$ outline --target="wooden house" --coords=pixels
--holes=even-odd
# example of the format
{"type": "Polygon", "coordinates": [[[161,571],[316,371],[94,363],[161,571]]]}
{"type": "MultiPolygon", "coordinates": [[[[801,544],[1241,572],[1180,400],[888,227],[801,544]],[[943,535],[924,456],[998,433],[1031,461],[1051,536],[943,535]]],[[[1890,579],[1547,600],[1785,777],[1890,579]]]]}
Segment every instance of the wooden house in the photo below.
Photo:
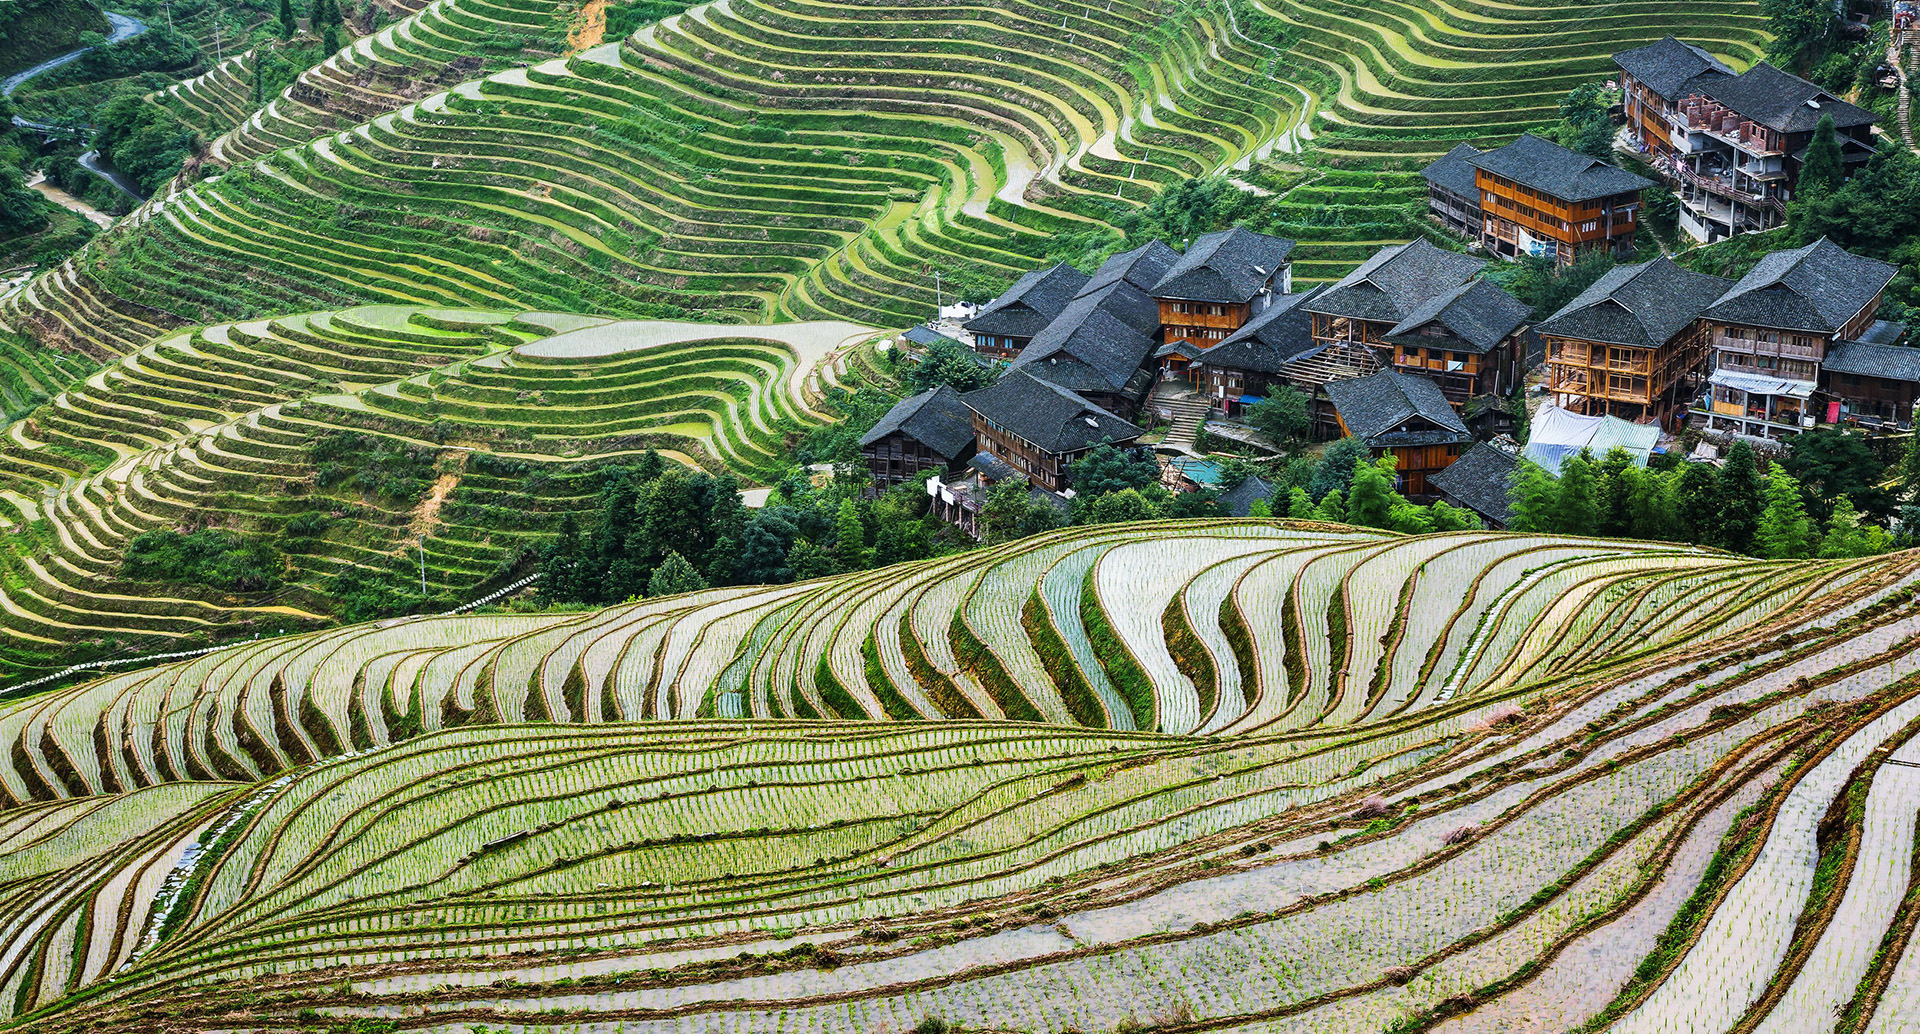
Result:
{"type": "Polygon", "coordinates": [[[1883,293],[1897,271],[1894,265],[1851,254],[1825,238],[1801,248],[1767,254],[1702,315],[1714,360],[1709,392],[1694,409],[1710,429],[1772,439],[1838,416],[1838,407],[1826,414],[1812,401],[1829,351],[1836,343],[1860,340],[1872,331],[1883,293]]]}
{"type": "Polygon", "coordinates": [[[1599,159],[1570,149],[1529,133],[1509,144],[1465,159],[1475,170],[1482,220],[1479,238],[1489,253],[1510,259],[1528,256],[1547,258],[1565,266],[1598,249],[1622,258],[1632,253],[1642,190],[1653,182],[1599,159]]]}
{"type": "Polygon", "coordinates": [[[1424,378],[1389,369],[1366,377],[1328,382],[1324,389],[1333,406],[1342,432],[1364,441],[1374,456],[1395,456],[1398,487],[1407,497],[1423,501],[1438,494],[1428,479],[1455,463],[1473,437],[1435,383],[1424,378]]]}
{"type": "Polygon", "coordinates": [[[973,337],[973,347],[983,354],[1004,359],[1018,355],[1027,343],[1063,312],[1088,282],[1088,276],[1063,263],[1046,269],[1030,271],[1005,292],[992,301],[963,326],[973,337]]]}
{"type": "Polygon", "coordinates": [[[1860,340],[1841,340],[1830,347],[1821,367],[1817,399],[1826,404],[1827,411],[1821,415],[1829,422],[1848,424],[1876,430],[1907,430],[1912,427],[1916,400],[1920,398],[1920,348],[1895,345],[1905,332],[1903,325],[1881,320],[1870,327],[1860,340]]]}
{"type": "Polygon", "coordinates": [[[1058,495],[1071,488],[1070,463],[1101,444],[1128,445],[1144,433],[1144,429],[1062,387],[1040,379],[1023,370],[1011,369],[991,386],[960,396],[971,413],[972,428],[979,451],[1027,480],[1030,484],[1058,495]]]}
{"type": "Polygon", "coordinates": [[[1663,256],[1649,263],[1614,268],[1535,329],[1544,344],[1548,389],[1555,405],[1580,415],[1608,415],[1671,428],[1703,385],[1710,355],[1708,330],[1698,317],[1732,286],[1732,281],[1684,269],[1663,256]]]}
{"type": "Polygon", "coordinates": [[[1326,350],[1317,346],[1311,334],[1312,316],[1306,305],[1326,288],[1323,284],[1307,292],[1276,299],[1268,308],[1216,346],[1197,353],[1189,372],[1196,388],[1202,390],[1216,410],[1227,416],[1237,415],[1281,386],[1292,386],[1313,399],[1326,380],[1375,373],[1382,365],[1372,350],[1359,349],[1357,362],[1318,361],[1326,350]]]}
{"type": "Polygon", "coordinates": [[[1421,172],[1429,187],[1429,214],[1448,230],[1471,239],[1479,238],[1483,223],[1476,169],[1468,160],[1483,153],[1478,147],[1462,142],[1424,168],[1421,172]]]}
{"type": "Polygon", "coordinates": [[[897,402],[860,440],[861,451],[876,487],[883,489],[906,482],[922,481],[931,473],[948,473],[959,470],[976,452],[971,410],[963,403],[961,394],[950,386],[943,385],[897,402]]]}
{"type": "Polygon", "coordinates": [[[1162,345],[1184,340],[1202,349],[1218,343],[1245,324],[1275,296],[1290,293],[1291,281],[1290,255],[1296,244],[1292,241],[1236,227],[1199,237],[1149,291],[1158,304],[1162,345]]]}

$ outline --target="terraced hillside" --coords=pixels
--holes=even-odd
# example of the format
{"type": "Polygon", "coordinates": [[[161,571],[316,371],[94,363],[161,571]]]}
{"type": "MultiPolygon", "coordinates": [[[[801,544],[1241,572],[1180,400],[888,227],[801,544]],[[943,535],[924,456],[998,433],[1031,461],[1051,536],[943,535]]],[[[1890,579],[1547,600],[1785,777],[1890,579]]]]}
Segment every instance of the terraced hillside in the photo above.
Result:
{"type": "MultiPolygon", "coordinates": [[[[793,0],[722,0],[565,59],[500,71],[305,143],[307,132],[333,124],[301,115],[285,97],[221,145],[224,158],[259,161],[150,205],[5,309],[4,322],[44,343],[104,356],[125,353],[175,325],[365,302],[505,306],[641,315],[687,310],[781,318],[846,318],[899,325],[922,317],[933,294],[929,267],[1008,272],[1032,266],[1049,233],[1149,198],[1160,185],[1301,146],[1304,116],[1327,105],[1316,145],[1338,160],[1392,155],[1399,173],[1319,181],[1284,211],[1298,216],[1304,278],[1333,277],[1384,241],[1410,235],[1411,163],[1460,137],[1486,139],[1549,120],[1564,89],[1602,70],[1611,50],[1699,27],[1697,12],[1652,3],[1609,6],[1399,3],[1366,15],[1340,5],[1181,5],[1162,0],[1126,0],[1100,10],[1043,0],[989,9],[793,0]]],[[[423,35],[466,0],[442,0],[396,30],[362,41],[322,72],[345,83],[358,60],[423,35]]],[[[1761,30],[1748,2],[1712,4],[1732,58],[1752,56],[1761,30]]],[[[404,94],[343,89],[363,114],[404,94]]]]}
{"type": "Polygon", "coordinates": [[[785,466],[786,436],[834,419],[810,403],[835,375],[825,356],[868,335],[852,324],[797,324],[770,328],[632,323],[570,315],[368,307],[206,327],[161,339],[87,378],[10,426],[0,441],[0,498],[11,533],[0,555],[0,660],[22,660],[88,639],[219,635],[322,618],[334,608],[316,588],[350,568],[381,572],[418,552],[430,587],[462,594],[496,576],[517,550],[549,533],[562,514],[598,504],[590,473],[596,465],[656,449],[669,459],[746,479],[772,476],[785,466]],[[122,573],[129,545],[141,532],[206,526],[299,544],[279,587],[250,591],[141,582],[122,573]],[[538,472],[534,511],[499,503],[521,489],[538,472]]]}
{"type": "Polygon", "coordinates": [[[251,1029],[388,1020],[409,1031],[902,1030],[930,1017],[998,1029],[1471,1030],[1809,1030],[1896,1030],[1915,1019],[1910,956],[1920,700],[1914,555],[1776,565],[1683,548],[1479,533],[1404,538],[1329,526],[1231,522],[1083,529],[1025,540],[1015,548],[776,588],[709,591],[589,614],[424,619],[264,641],[22,702],[4,715],[6,885],[0,1002],[31,1030],[251,1029]]]}

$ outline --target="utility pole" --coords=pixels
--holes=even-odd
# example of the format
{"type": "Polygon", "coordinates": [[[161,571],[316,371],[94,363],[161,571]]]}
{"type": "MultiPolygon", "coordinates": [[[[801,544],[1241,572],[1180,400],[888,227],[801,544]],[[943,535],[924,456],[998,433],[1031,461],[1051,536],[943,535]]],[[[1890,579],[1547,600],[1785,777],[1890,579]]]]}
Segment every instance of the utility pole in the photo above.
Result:
{"type": "Polygon", "coordinates": [[[939,316],[939,311],[943,306],[943,300],[941,278],[940,270],[935,269],[934,274],[936,282],[936,321],[939,316]]]}
{"type": "Polygon", "coordinates": [[[427,596],[427,586],[424,562],[424,544],[426,535],[422,534],[417,539],[419,554],[419,559],[421,583],[421,590],[423,601],[427,596]]]}

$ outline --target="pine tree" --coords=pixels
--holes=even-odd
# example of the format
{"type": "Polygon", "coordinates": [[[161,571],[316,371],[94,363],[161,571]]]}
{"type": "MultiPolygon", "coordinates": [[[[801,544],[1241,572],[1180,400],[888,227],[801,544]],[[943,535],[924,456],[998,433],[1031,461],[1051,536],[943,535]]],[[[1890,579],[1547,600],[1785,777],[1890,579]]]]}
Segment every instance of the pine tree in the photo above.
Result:
{"type": "Polygon", "coordinates": [[[678,551],[669,551],[666,557],[653,571],[648,581],[646,596],[651,597],[674,595],[702,590],[708,587],[707,582],[678,551]]]}
{"type": "Polygon", "coordinates": [[[843,499],[838,508],[835,522],[836,536],[832,552],[841,571],[863,570],[873,565],[874,551],[865,546],[865,530],[858,507],[852,499],[843,499]]]}
{"type": "Polygon", "coordinates": [[[342,48],[342,43],[340,26],[336,23],[329,23],[322,29],[322,54],[328,56],[335,54],[342,48]]]}
{"type": "Polygon", "coordinates": [[[253,105],[258,106],[264,101],[263,68],[264,63],[263,56],[260,52],[256,51],[252,72],[251,94],[253,105]]]}
{"type": "Polygon", "coordinates": [[[1722,489],[1719,471],[1709,464],[1688,462],[1682,466],[1673,492],[1679,534],[1675,537],[1681,541],[1717,546],[1722,540],[1721,531],[1722,489]]]}
{"type": "Polygon", "coordinates": [[[1310,495],[1317,500],[1322,498],[1329,492],[1337,490],[1344,495],[1348,490],[1356,463],[1367,458],[1369,451],[1364,442],[1354,436],[1348,436],[1328,444],[1306,487],[1310,495]]]}
{"type": "Polygon", "coordinates": [[[278,32],[281,39],[290,40],[296,33],[298,27],[291,0],[280,0],[278,20],[278,32]]]}
{"type": "Polygon", "coordinates": [[[1585,452],[1564,459],[1560,470],[1558,491],[1553,509],[1552,530],[1568,535],[1590,535],[1595,533],[1595,502],[1596,488],[1593,463],[1585,452]]]}
{"type": "Polygon", "coordinates": [[[1512,531],[1531,532],[1544,532],[1554,530],[1554,511],[1558,496],[1558,486],[1553,477],[1542,466],[1521,458],[1509,483],[1509,514],[1508,526],[1512,531]]]}
{"type": "Polygon", "coordinates": [[[571,510],[563,514],[559,534],[542,550],[542,594],[551,599],[564,602],[571,602],[581,599],[581,588],[579,574],[582,546],[577,518],[571,510]]]}
{"type": "Polygon", "coordinates": [[[1363,460],[1356,463],[1345,508],[1348,523],[1375,528],[1390,528],[1394,505],[1406,502],[1394,489],[1393,476],[1395,461],[1390,455],[1370,463],[1363,460]]]}
{"type": "Polygon", "coordinates": [[[1763,503],[1764,487],[1759,471],[1759,461],[1749,444],[1744,441],[1737,441],[1729,449],[1719,479],[1721,504],[1718,539],[1715,544],[1734,552],[1751,554],[1763,503]]]}
{"type": "Polygon", "coordinates": [[[1819,120],[1795,181],[1794,190],[1797,199],[1803,195],[1823,196],[1838,188],[1845,180],[1844,159],[1837,137],[1834,120],[1830,114],[1823,114],[1819,120]]]}
{"type": "Polygon", "coordinates": [[[1769,559],[1804,558],[1811,552],[1813,528],[1805,513],[1800,484],[1777,465],[1772,467],[1765,486],[1765,503],[1754,538],[1754,554],[1769,559]]]}

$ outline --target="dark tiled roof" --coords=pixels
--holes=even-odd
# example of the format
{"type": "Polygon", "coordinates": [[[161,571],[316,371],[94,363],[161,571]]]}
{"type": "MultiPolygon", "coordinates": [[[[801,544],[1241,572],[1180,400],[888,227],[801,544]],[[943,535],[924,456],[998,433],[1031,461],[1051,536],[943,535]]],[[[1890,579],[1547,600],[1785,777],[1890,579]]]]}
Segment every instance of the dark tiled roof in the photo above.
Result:
{"type": "Polygon", "coordinates": [[[961,399],[961,394],[949,385],[943,385],[899,401],[859,440],[862,448],[900,431],[940,455],[952,460],[972,445],[974,437],[971,421],[971,412],[961,399]]]}
{"type": "Polygon", "coordinates": [[[1098,293],[1076,299],[1067,310],[1034,337],[1012,364],[1012,369],[1022,369],[1074,390],[1119,390],[1154,352],[1158,327],[1158,305],[1129,283],[1118,282],[1098,293]]]}
{"type": "Polygon", "coordinates": [[[1448,293],[1472,278],[1486,265],[1488,260],[1441,249],[1423,237],[1410,243],[1385,247],[1310,302],[1308,309],[1315,313],[1397,323],[1434,297],[1448,293]]]}
{"type": "Polygon", "coordinates": [[[1560,199],[1571,201],[1591,200],[1640,190],[1652,185],[1652,181],[1598,159],[1528,133],[1511,143],[1468,159],[1469,164],[1560,199]]]}
{"type": "Polygon", "coordinates": [[[1867,344],[1886,345],[1897,344],[1906,335],[1908,328],[1903,324],[1888,320],[1877,320],[1859,336],[1858,340],[1867,344]]]}
{"type": "Polygon", "coordinates": [[[1323,387],[1348,431],[1373,447],[1446,443],[1468,440],[1471,436],[1434,381],[1390,369],[1365,377],[1330,381],[1323,387]],[[1399,431],[1400,426],[1418,418],[1426,425],[1410,431],[1399,431]]]}
{"type": "Polygon", "coordinates": [[[1664,256],[1647,263],[1614,267],[1536,328],[1539,333],[1591,341],[1654,348],[1664,345],[1723,295],[1734,282],[1722,278],[1686,270],[1664,256]]]}
{"type": "Polygon", "coordinates": [[[1311,337],[1311,317],[1306,304],[1328,288],[1320,284],[1308,292],[1278,297],[1265,309],[1218,344],[1200,353],[1199,361],[1208,366],[1272,373],[1280,372],[1283,366],[1316,347],[1311,337]]]}
{"type": "Polygon", "coordinates": [[[1024,275],[1007,291],[992,301],[964,326],[972,333],[1031,338],[1062,312],[1086,283],[1088,277],[1072,267],[1063,263],[1046,269],[1032,271],[1024,275]]]}
{"type": "Polygon", "coordinates": [[[901,336],[906,340],[917,345],[927,346],[940,342],[944,342],[964,347],[966,346],[955,339],[939,333],[922,324],[918,324],[906,330],[901,336]]]}
{"type": "Polygon", "coordinates": [[[1622,70],[1663,99],[1675,101],[1698,91],[1703,84],[1735,76],[1732,69],[1701,48],[1670,36],[1647,46],[1614,54],[1613,59],[1622,70]]]}
{"type": "Polygon", "coordinates": [[[1417,308],[1389,332],[1389,338],[1407,334],[1417,340],[1416,332],[1426,326],[1438,323],[1472,351],[1485,354],[1525,324],[1530,312],[1527,306],[1489,280],[1479,279],[1437,296],[1417,308]]]}
{"type": "Polygon", "coordinates": [[[1843,341],[1835,344],[1828,352],[1822,364],[1822,372],[1835,372],[1910,382],[1920,382],[1920,348],[1875,344],[1858,341],[1843,341]]]}
{"type": "Polygon", "coordinates": [[[1783,71],[1765,62],[1761,62],[1735,78],[1712,82],[1703,91],[1707,96],[1751,121],[1783,133],[1811,132],[1823,115],[1832,115],[1837,129],[1870,124],[1878,120],[1872,112],[1843,101],[1817,85],[1783,71]]]}
{"type": "Polygon", "coordinates": [[[1517,458],[1485,442],[1471,448],[1452,464],[1428,478],[1429,483],[1462,505],[1503,526],[1510,522],[1509,481],[1517,465],[1517,458]]]}
{"type": "Polygon", "coordinates": [[[1707,318],[1721,322],[1832,335],[1869,305],[1898,271],[1892,264],[1853,255],[1824,238],[1806,247],[1767,254],[1716,303],[1705,311],[1707,318]]]}
{"type": "Polygon", "coordinates": [[[1467,159],[1480,155],[1481,150],[1465,142],[1459,144],[1422,170],[1422,174],[1429,182],[1453,193],[1477,201],[1479,196],[1476,181],[1476,170],[1467,159]]]}
{"type": "Polygon", "coordinates": [[[1181,257],[1179,252],[1161,241],[1153,241],[1147,245],[1110,256],[1081,289],[1079,295],[1090,294],[1123,281],[1148,293],[1181,257]]]}
{"type": "Polygon", "coordinates": [[[1258,500],[1271,500],[1275,494],[1275,486],[1256,476],[1249,476],[1238,485],[1220,494],[1217,500],[1232,517],[1248,517],[1253,503],[1258,500]]]}
{"type": "Polygon", "coordinates": [[[1151,290],[1152,297],[1212,302],[1243,303],[1250,300],[1277,277],[1295,246],[1293,241],[1235,227],[1199,237],[1151,290]]]}
{"type": "Polygon", "coordinates": [[[966,406],[989,421],[1049,452],[1074,452],[1105,442],[1119,443],[1134,440],[1145,430],[1061,387],[1039,379],[1021,370],[1010,370],[995,384],[961,396],[966,406]]]}

